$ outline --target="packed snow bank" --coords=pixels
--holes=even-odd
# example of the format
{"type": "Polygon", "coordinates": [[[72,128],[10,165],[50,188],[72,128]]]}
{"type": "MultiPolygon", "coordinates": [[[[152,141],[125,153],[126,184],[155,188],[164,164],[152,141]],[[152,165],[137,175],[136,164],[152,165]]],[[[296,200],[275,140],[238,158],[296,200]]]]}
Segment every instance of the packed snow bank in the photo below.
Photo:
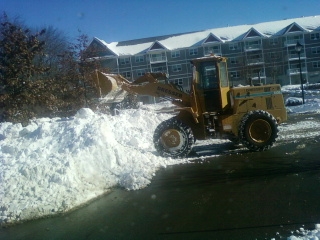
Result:
{"type": "Polygon", "coordinates": [[[157,114],[151,110],[131,110],[123,111],[117,116],[97,114],[88,109],[81,109],[74,118],[66,119],[57,118],[53,119],[46,118],[34,120],[30,125],[23,127],[19,124],[5,123],[0,124],[0,157],[1,161],[0,192],[0,220],[1,224],[19,221],[67,211],[88,201],[106,192],[111,188],[118,185],[129,190],[139,189],[147,186],[158,168],[187,161],[186,159],[175,160],[162,158],[158,156],[153,146],[152,138],[155,127],[161,122],[172,116],[168,114],[157,114]]]}

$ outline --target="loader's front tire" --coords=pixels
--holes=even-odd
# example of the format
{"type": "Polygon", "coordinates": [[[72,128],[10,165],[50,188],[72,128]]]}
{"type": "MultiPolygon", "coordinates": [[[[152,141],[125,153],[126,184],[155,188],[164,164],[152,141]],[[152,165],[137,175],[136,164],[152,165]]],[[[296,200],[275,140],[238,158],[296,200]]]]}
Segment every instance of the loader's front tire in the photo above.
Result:
{"type": "Polygon", "coordinates": [[[181,158],[186,157],[190,153],[192,146],[194,142],[194,137],[191,128],[185,124],[175,118],[171,118],[159,124],[154,133],[153,139],[154,145],[159,154],[164,157],[181,158]]]}
{"type": "Polygon", "coordinates": [[[278,126],[276,120],[272,115],[265,111],[261,110],[256,110],[247,113],[243,117],[240,122],[239,127],[239,133],[238,131],[239,138],[242,144],[252,151],[263,151],[269,149],[273,145],[276,140],[278,136],[278,126]]]}

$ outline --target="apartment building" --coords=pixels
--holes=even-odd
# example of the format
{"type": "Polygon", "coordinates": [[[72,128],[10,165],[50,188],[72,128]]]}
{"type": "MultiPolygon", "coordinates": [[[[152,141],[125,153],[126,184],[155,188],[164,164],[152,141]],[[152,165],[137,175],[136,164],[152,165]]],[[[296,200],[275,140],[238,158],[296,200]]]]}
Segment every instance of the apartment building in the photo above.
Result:
{"type": "Polygon", "coordinates": [[[283,85],[300,84],[300,62],[303,81],[307,83],[313,83],[320,82],[320,16],[305,17],[253,24],[211,29],[195,32],[185,33],[108,43],[98,38],[94,38],[88,48],[93,53],[92,57],[100,60],[103,66],[109,68],[112,73],[120,74],[131,81],[148,72],[166,72],[169,76],[169,81],[181,86],[185,91],[189,91],[189,84],[192,78],[192,67],[189,60],[213,54],[228,57],[228,67],[230,82],[235,86],[240,84],[245,85],[251,81],[256,84],[279,83],[283,85]],[[299,56],[296,50],[297,41],[303,46],[299,56]]]}

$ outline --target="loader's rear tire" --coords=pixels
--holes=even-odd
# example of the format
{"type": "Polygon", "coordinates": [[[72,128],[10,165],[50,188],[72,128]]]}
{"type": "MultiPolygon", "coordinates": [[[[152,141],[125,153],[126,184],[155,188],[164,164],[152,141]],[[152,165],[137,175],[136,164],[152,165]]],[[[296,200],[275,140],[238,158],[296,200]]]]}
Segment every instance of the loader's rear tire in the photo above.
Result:
{"type": "Polygon", "coordinates": [[[278,126],[276,120],[272,115],[265,111],[261,110],[257,110],[246,113],[241,120],[239,126],[239,138],[242,144],[252,151],[263,151],[269,149],[273,145],[276,140],[278,136],[278,126]]]}
{"type": "Polygon", "coordinates": [[[153,139],[154,145],[159,154],[164,157],[181,158],[186,157],[190,153],[192,146],[194,142],[194,137],[191,128],[185,124],[175,118],[171,118],[159,124],[154,133],[153,139]]]}

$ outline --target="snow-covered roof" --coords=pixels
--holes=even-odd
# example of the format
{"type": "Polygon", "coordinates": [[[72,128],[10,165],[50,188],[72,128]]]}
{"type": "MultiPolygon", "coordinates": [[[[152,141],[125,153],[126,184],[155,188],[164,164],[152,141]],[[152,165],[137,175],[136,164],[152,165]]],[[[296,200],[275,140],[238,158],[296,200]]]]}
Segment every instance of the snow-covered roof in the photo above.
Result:
{"type": "Polygon", "coordinates": [[[271,37],[280,36],[290,32],[294,32],[294,30],[300,30],[305,32],[320,31],[320,15],[315,16],[296,18],[248,25],[242,25],[211,29],[200,31],[181,34],[176,34],[125,41],[108,43],[98,38],[93,39],[99,42],[117,56],[127,56],[141,54],[152,51],[155,44],[162,46],[164,50],[172,50],[200,46],[210,39],[216,39],[218,42],[241,41],[250,36],[255,35],[258,37],[271,37]]]}

